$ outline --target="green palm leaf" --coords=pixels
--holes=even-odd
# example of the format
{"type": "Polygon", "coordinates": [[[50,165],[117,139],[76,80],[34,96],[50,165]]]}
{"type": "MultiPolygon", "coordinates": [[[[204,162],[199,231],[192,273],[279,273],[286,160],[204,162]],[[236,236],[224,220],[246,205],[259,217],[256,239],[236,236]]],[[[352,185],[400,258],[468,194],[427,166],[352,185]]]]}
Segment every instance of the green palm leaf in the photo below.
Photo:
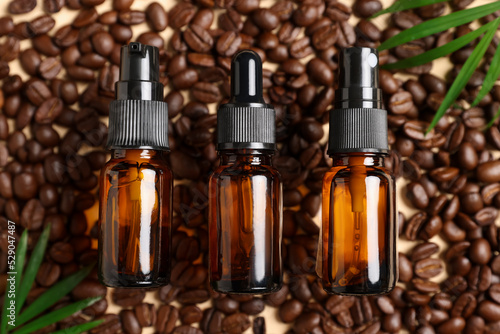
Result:
{"type": "Polygon", "coordinates": [[[459,11],[427,21],[405,30],[398,34],[390,38],[381,44],[378,49],[383,50],[389,49],[402,44],[418,39],[467,23],[485,16],[494,12],[500,9],[500,1],[494,1],[496,2],[480,6],[459,11]]]}
{"type": "MultiPolygon", "coordinates": [[[[27,245],[27,240],[28,236],[26,228],[22,234],[18,242],[16,250],[15,259],[15,265],[12,271],[16,273],[15,276],[15,289],[14,291],[18,292],[19,290],[22,273],[26,257],[27,245]]],[[[8,316],[7,308],[11,302],[11,300],[15,300],[15,298],[9,298],[9,294],[5,293],[4,304],[2,315],[2,321],[0,321],[0,333],[6,333],[8,321],[7,314],[8,316]]],[[[16,315],[20,309],[19,305],[16,304],[16,315]]]]}
{"type": "Polygon", "coordinates": [[[47,245],[50,232],[50,228],[51,224],[49,223],[44,229],[35,247],[31,253],[31,257],[24,273],[20,286],[19,290],[17,291],[18,295],[16,301],[17,310],[21,310],[24,303],[35,279],[39,268],[44,257],[45,252],[47,245]]]}
{"type": "Polygon", "coordinates": [[[486,126],[486,128],[489,128],[495,124],[493,123],[497,120],[496,119],[500,117],[500,107],[499,109],[494,116],[488,123],[486,126]]]}
{"type": "Polygon", "coordinates": [[[28,334],[52,324],[65,318],[69,316],[82,309],[91,305],[103,297],[95,297],[82,300],[69,305],[45,315],[33,321],[12,333],[19,334],[28,334]]]}
{"type": "Polygon", "coordinates": [[[374,14],[370,19],[372,19],[384,14],[388,13],[392,13],[421,7],[438,3],[450,1],[448,0],[401,0],[394,3],[393,5],[374,14]]]}
{"type": "Polygon", "coordinates": [[[481,35],[489,28],[485,25],[481,27],[448,43],[437,48],[432,49],[426,52],[416,56],[409,58],[404,59],[394,63],[388,64],[383,65],[382,68],[390,70],[407,68],[422,65],[427,63],[433,60],[447,55],[453,52],[458,50],[477,38],[481,35]]]}
{"type": "Polygon", "coordinates": [[[17,325],[21,325],[40,314],[58,301],[69,292],[90,273],[94,265],[90,265],[67,277],[55,284],[48,290],[39,297],[20,314],[16,320],[17,325]]]}
{"type": "Polygon", "coordinates": [[[450,88],[426,132],[427,133],[432,130],[446,111],[456,99],[466,85],[482,58],[493,38],[500,23],[500,18],[498,18],[487,24],[488,28],[488,31],[478,44],[467,60],[450,88]]]}
{"type": "Polygon", "coordinates": [[[60,330],[52,333],[53,334],[77,334],[82,333],[100,325],[104,320],[102,319],[78,325],[65,329],[60,330]]]}
{"type": "Polygon", "coordinates": [[[472,104],[472,107],[476,106],[486,95],[492,88],[500,75],[500,43],[496,49],[495,53],[491,61],[490,67],[486,75],[481,88],[478,94],[472,104]]]}

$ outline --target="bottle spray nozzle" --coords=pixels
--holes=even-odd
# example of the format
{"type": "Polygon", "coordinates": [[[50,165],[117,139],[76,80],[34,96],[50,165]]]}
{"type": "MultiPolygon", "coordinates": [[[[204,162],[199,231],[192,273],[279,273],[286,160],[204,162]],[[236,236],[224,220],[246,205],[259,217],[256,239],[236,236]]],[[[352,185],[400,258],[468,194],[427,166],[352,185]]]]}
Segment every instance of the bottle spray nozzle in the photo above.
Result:
{"type": "Polygon", "coordinates": [[[378,54],[376,49],[366,48],[345,48],[340,54],[339,69],[340,67],[339,82],[339,88],[361,87],[372,88],[379,88],[378,54]]]}
{"type": "Polygon", "coordinates": [[[159,150],[169,150],[168,135],[168,112],[167,105],[163,100],[163,85],[160,81],[159,49],[153,46],[133,42],[120,48],[120,71],[119,80],[115,85],[116,100],[110,103],[109,128],[107,147],[113,149],[127,149],[145,148],[159,150]]]}
{"type": "Polygon", "coordinates": [[[378,52],[376,49],[361,47],[344,48],[339,55],[339,85],[335,95],[336,97],[336,108],[382,108],[382,95],[379,86],[379,69],[378,52]]]}
{"type": "Polygon", "coordinates": [[[159,51],[156,47],[142,44],[138,42],[133,42],[121,48],[120,75],[119,80],[116,84],[116,100],[150,100],[163,101],[163,86],[159,81],[160,77],[159,66],[159,51]]]}
{"type": "Polygon", "coordinates": [[[335,93],[335,105],[330,114],[330,129],[328,154],[354,152],[363,152],[388,153],[387,126],[387,113],[383,108],[382,92],[379,86],[379,66],[378,53],[376,49],[363,47],[342,48],[339,61],[339,86],[335,93]]]}
{"type": "Polygon", "coordinates": [[[256,52],[249,50],[242,50],[233,57],[231,68],[231,98],[230,103],[260,103],[264,104],[263,94],[262,63],[260,56],[256,52]]]}

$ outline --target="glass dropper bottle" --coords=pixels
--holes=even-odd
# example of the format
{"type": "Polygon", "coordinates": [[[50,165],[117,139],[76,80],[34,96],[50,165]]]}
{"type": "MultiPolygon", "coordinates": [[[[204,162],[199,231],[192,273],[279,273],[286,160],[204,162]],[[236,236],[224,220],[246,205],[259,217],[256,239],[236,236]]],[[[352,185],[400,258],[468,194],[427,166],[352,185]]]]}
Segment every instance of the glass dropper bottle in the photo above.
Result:
{"type": "Polygon", "coordinates": [[[212,288],[222,293],[259,294],[268,293],[279,290],[282,284],[281,242],[282,216],[282,187],[279,173],[272,165],[272,156],[276,150],[275,137],[275,111],[273,107],[265,103],[262,94],[262,63],[258,54],[249,50],[242,50],[234,56],[231,66],[231,100],[218,109],[217,136],[217,148],[220,158],[220,165],[211,176],[209,183],[209,275],[212,288]]]}
{"type": "Polygon", "coordinates": [[[383,164],[388,152],[387,125],[387,112],[383,109],[378,74],[378,52],[370,48],[353,47],[342,50],[340,57],[339,87],[336,93],[335,107],[330,114],[330,132],[328,154],[333,158],[333,167],[325,174],[323,184],[322,229],[322,279],[324,289],[330,293],[348,295],[370,295],[387,293],[392,290],[397,280],[397,273],[395,213],[395,179],[383,164]]]}

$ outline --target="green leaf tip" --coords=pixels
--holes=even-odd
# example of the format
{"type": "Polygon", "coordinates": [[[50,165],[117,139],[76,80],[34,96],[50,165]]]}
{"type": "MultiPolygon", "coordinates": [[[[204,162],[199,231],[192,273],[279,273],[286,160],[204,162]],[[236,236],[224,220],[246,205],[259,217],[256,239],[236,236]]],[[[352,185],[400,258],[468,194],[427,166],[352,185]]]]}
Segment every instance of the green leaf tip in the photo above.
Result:
{"type": "Polygon", "coordinates": [[[399,45],[437,33],[444,31],[450,28],[456,27],[488,15],[500,9],[500,1],[495,1],[495,2],[476,7],[470,8],[455,12],[429,20],[407,29],[383,42],[378,48],[379,51],[389,49],[399,45]]]}
{"type": "Polygon", "coordinates": [[[389,7],[378,12],[373,15],[368,19],[372,19],[384,14],[397,12],[405,10],[417,8],[438,3],[450,1],[448,0],[399,0],[389,7]]]}
{"type": "Polygon", "coordinates": [[[442,102],[426,132],[427,133],[434,128],[446,111],[454,102],[469,80],[481,60],[493,38],[500,23],[500,18],[498,18],[486,24],[488,30],[464,64],[457,77],[456,77],[442,102]]]}

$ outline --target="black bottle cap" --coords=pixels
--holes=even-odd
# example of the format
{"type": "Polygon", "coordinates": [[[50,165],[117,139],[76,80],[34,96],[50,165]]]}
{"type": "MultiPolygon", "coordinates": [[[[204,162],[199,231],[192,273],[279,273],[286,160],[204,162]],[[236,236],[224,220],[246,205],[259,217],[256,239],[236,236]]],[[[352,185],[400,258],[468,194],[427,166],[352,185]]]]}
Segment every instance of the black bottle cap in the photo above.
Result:
{"type": "Polygon", "coordinates": [[[388,153],[387,111],[383,109],[382,94],[379,84],[379,68],[378,53],[376,49],[361,47],[352,47],[341,50],[339,64],[339,86],[335,93],[336,99],[334,108],[330,113],[329,154],[355,152],[388,153]]]}
{"type": "Polygon", "coordinates": [[[159,51],[157,47],[134,42],[121,48],[120,71],[119,81],[115,84],[116,100],[110,103],[109,128],[107,147],[111,149],[145,149],[168,150],[168,114],[167,105],[163,100],[163,85],[160,81],[159,62],[159,51]]]}
{"type": "Polygon", "coordinates": [[[249,50],[242,50],[233,57],[231,67],[231,96],[229,103],[221,105],[218,111],[217,134],[218,141],[217,146],[217,150],[230,149],[266,149],[275,150],[276,146],[275,141],[275,111],[273,107],[265,103],[263,98],[262,67],[262,62],[259,56],[256,52],[249,50]]]}

